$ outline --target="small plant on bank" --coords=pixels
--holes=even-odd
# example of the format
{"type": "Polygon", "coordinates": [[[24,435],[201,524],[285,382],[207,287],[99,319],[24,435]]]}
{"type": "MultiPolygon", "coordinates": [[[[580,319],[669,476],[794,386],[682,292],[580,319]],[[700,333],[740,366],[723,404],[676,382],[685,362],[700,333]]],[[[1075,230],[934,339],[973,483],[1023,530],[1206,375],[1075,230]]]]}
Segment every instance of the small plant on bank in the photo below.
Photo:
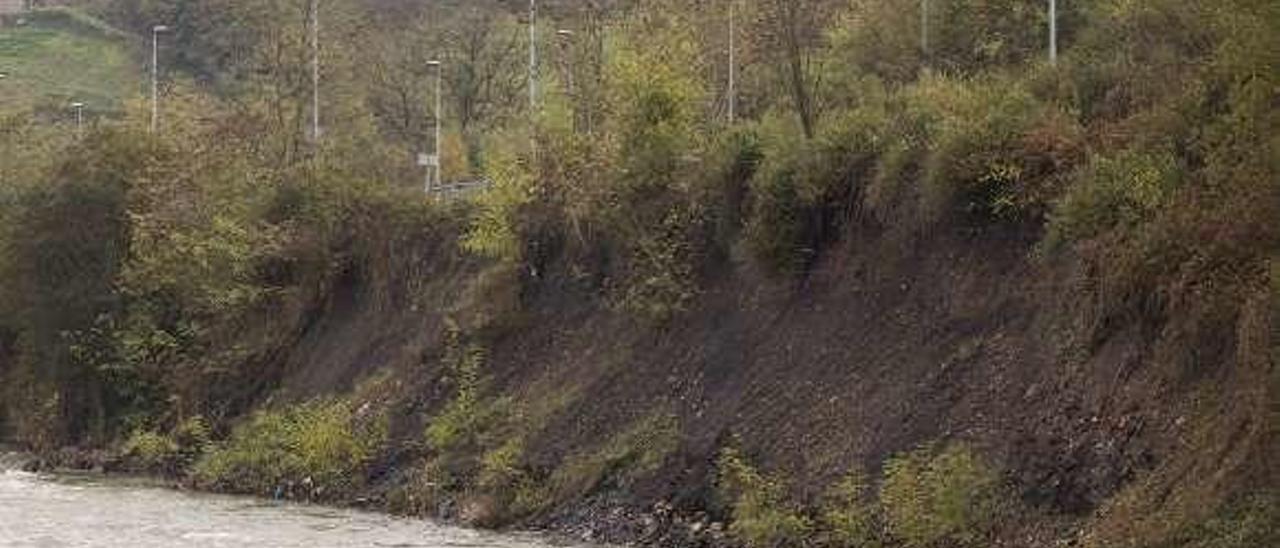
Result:
{"type": "Polygon", "coordinates": [[[130,462],[131,466],[147,471],[169,471],[176,464],[180,456],[180,445],[169,437],[151,430],[137,430],[124,443],[121,449],[123,456],[130,462]]]}
{"type": "Polygon", "coordinates": [[[764,475],[748,462],[736,448],[725,448],[717,462],[720,495],[731,505],[732,521],[729,530],[733,536],[748,546],[754,548],[766,548],[801,545],[814,529],[812,521],[790,506],[786,501],[785,487],[778,478],[764,475]]]}
{"type": "Polygon", "coordinates": [[[452,344],[459,355],[455,357],[451,369],[451,381],[454,386],[454,396],[440,413],[429,419],[424,435],[429,448],[439,454],[454,453],[481,447],[483,437],[502,416],[506,405],[505,400],[487,400],[483,398],[485,384],[482,369],[485,358],[484,349],[474,345],[463,347],[456,340],[452,344]]]}
{"type": "Polygon", "coordinates": [[[920,548],[942,544],[969,547],[986,546],[989,534],[996,523],[1003,502],[999,476],[996,470],[965,444],[951,444],[939,451],[930,445],[892,458],[884,465],[884,479],[880,494],[880,501],[890,533],[907,547],[920,548]]]}
{"type": "Polygon", "coordinates": [[[821,514],[821,523],[826,532],[828,543],[831,547],[854,548],[879,548],[883,545],[879,512],[871,498],[869,486],[865,474],[860,470],[854,470],[829,489],[825,496],[821,514]]]}
{"type": "Polygon", "coordinates": [[[525,466],[525,443],[523,437],[517,436],[511,438],[500,446],[485,453],[480,460],[480,469],[477,482],[480,490],[495,497],[503,515],[503,519],[527,515],[545,507],[548,501],[542,486],[529,472],[525,466]]]}
{"type": "Polygon", "coordinates": [[[1116,154],[1096,159],[1080,172],[1076,182],[1058,202],[1050,218],[1045,244],[1050,249],[1093,238],[1112,229],[1130,230],[1152,219],[1157,212],[1166,206],[1173,192],[1181,183],[1184,176],[1173,155],[1163,151],[1146,152],[1135,150],[1127,150],[1116,154]]]}
{"type": "Polygon", "coordinates": [[[261,411],[236,428],[228,441],[206,454],[196,463],[192,475],[197,485],[207,488],[254,494],[280,494],[302,498],[337,498],[352,493],[364,484],[365,467],[385,441],[387,434],[385,417],[359,418],[344,400],[312,402],[274,411],[261,411]]]}

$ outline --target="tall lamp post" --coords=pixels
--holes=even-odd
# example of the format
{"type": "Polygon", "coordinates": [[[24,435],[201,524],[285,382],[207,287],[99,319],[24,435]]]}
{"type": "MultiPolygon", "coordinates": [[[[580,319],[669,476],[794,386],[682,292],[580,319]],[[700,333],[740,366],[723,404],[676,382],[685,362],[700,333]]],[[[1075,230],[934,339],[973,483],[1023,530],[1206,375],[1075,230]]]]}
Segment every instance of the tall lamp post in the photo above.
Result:
{"type": "Polygon", "coordinates": [[[736,104],[737,100],[736,85],[736,17],[735,4],[736,0],[730,0],[729,9],[729,40],[728,44],[729,50],[728,87],[728,118],[730,125],[736,122],[736,104]]]}
{"type": "Polygon", "coordinates": [[[438,60],[427,61],[427,66],[434,69],[436,73],[434,108],[434,154],[427,158],[426,164],[429,170],[427,182],[427,194],[431,192],[434,187],[439,187],[441,183],[441,169],[442,165],[441,150],[442,122],[442,82],[443,76],[442,63],[438,60]]]}
{"type": "Polygon", "coordinates": [[[531,116],[536,115],[537,92],[537,52],[536,21],[537,13],[536,0],[530,0],[529,15],[529,52],[528,83],[529,101],[531,116]]]}
{"type": "Polygon", "coordinates": [[[536,163],[538,154],[536,124],[538,111],[537,110],[537,46],[536,25],[537,9],[536,0],[529,0],[529,19],[528,23],[529,41],[528,89],[529,97],[529,128],[530,152],[534,163],[536,163]]]}
{"type": "Polygon", "coordinates": [[[159,71],[158,46],[158,37],[160,33],[168,32],[170,30],[168,26],[162,25],[155,25],[152,30],[152,69],[151,88],[152,110],[150,124],[150,131],[153,133],[157,132],[159,111],[158,94],[159,71]]]}
{"type": "Polygon", "coordinates": [[[76,122],[76,137],[80,139],[83,135],[83,114],[84,102],[75,102],[70,105],[75,110],[76,122]]]}
{"type": "Polygon", "coordinates": [[[1057,15],[1056,0],[1049,0],[1049,30],[1050,34],[1049,39],[1049,59],[1051,64],[1056,64],[1057,58],[1057,15]]]}
{"type": "Polygon", "coordinates": [[[319,0],[311,0],[309,7],[310,17],[310,45],[312,57],[311,62],[312,92],[312,109],[311,132],[310,136],[313,143],[319,142],[320,136],[320,110],[319,91],[320,69],[319,46],[319,0]]]}
{"type": "Polygon", "coordinates": [[[927,56],[929,52],[929,43],[928,39],[929,31],[929,0],[921,0],[921,52],[927,56]]]}

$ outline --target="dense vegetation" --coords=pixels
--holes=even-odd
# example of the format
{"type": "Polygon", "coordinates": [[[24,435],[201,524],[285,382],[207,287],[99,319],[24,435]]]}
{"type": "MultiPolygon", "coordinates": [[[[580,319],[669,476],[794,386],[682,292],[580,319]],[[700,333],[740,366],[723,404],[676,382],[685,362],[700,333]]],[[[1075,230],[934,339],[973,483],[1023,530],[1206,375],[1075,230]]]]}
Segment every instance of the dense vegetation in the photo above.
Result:
{"type": "MultiPolygon", "coordinates": [[[[497,525],[541,515],[602,489],[623,488],[676,453],[677,418],[661,413],[623,426],[553,468],[524,456],[570,395],[559,393],[536,406],[499,393],[485,369],[485,343],[521,327],[521,311],[550,285],[586,298],[649,329],[662,330],[695,311],[706,289],[735,269],[800,287],[821,261],[865,233],[907,248],[942,230],[1028,240],[1033,262],[1079,270],[1090,298],[1071,326],[1087,354],[1118,333],[1140,332],[1172,386],[1189,390],[1202,379],[1225,376],[1223,363],[1270,363],[1272,351],[1247,336],[1277,293],[1280,228],[1280,4],[1269,0],[1093,0],[1063,3],[1059,60],[1049,63],[1042,3],[989,0],[934,1],[927,50],[920,49],[920,14],[889,0],[744,0],[738,4],[736,120],[728,120],[727,1],[552,2],[541,16],[537,112],[529,112],[522,3],[323,0],[323,137],[310,139],[309,13],[305,0],[80,1],[79,10],[45,17],[74,22],[37,28],[0,28],[0,59],[15,73],[94,81],[54,100],[117,95],[138,72],[107,51],[95,77],[25,53],[40,43],[82,55],[86,40],[127,40],[106,23],[149,39],[150,25],[166,22],[161,130],[151,134],[142,96],[96,111],[82,139],[45,103],[11,100],[7,81],[0,88],[0,433],[38,450],[113,445],[140,467],[186,475],[203,487],[263,494],[305,481],[317,496],[346,501],[372,482],[395,481],[389,506],[429,514],[462,492],[473,522],[497,525]],[[440,348],[422,350],[421,365],[440,375],[438,407],[412,409],[426,423],[408,433],[388,431],[389,379],[375,379],[340,397],[278,396],[294,346],[349,287],[391,311],[436,306],[448,318],[440,348]],[[445,179],[485,177],[493,186],[472,199],[424,200],[412,155],[429,147],[435,122],[444,123],[445,179]],[[440,121],[431,110],[432,58],[442,59],[446,107],[440,121]],[[411,474],[390,481],[378,464],[406,451],[420,458],[411,474]],[[442,272],[466,281],[431,279],[442,272]]],[[[986,546],[1000,537],[1002,516],[1031,514],[998,464],[961,440],[901,450],[866,475],[855,470],[818,495],[803,495],[727,441],[716,462],[717,504],[731,536],[750,546],[986,546]]],[[[1263,481],[1255,493],[1215,490],[1203,499],[1213,518],[1186,517],[1129,535],[1151,545],[1248,546],[1265,544],[1280,503],[1263,481]]],[[[1122,516],[1161,485],[1140,483],[1106,508],[1122,516]]]]}

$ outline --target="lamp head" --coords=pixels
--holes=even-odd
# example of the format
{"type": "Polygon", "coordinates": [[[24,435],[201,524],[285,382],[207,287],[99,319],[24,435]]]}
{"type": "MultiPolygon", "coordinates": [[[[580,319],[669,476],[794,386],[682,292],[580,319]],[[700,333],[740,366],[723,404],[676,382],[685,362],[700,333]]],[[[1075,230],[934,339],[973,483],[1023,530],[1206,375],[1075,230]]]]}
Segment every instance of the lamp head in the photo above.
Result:
{"type": "Polygon", "coordinates": [[[153,33],[162,33],[169,32],[171,28],[166,25],[157,25],[153,27],[153,33]]]}

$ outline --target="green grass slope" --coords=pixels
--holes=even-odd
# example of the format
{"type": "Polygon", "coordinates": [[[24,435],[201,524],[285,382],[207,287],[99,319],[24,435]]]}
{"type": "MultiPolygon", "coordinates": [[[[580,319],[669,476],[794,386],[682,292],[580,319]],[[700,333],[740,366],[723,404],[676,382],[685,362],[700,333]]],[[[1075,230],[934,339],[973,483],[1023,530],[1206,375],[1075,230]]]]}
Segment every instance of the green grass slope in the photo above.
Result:
{"type": "Polygon", "coordinates": [[[134,62],[129,50],[132,45],[127,35],[79,13],[66,10],[41,10],[27,17],[23,23],[0,27],[0,71],[8,75],[0,82],[0,112],[37,108],[52,109],[77,101],[84,102],[90,111],[111,111],[120,109],[126,98],[142,90],[145,70],[134,62]]]}

